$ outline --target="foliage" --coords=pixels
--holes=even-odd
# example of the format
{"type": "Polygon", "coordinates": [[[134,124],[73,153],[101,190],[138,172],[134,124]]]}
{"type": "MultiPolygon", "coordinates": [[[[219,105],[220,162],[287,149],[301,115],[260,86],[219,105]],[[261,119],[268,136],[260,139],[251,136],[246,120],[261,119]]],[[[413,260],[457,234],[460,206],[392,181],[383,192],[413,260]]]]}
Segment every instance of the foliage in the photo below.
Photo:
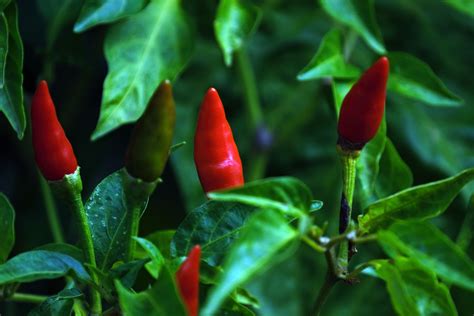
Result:
{"type": "Polygon", "coordinates": [[[25,0],[0,0],[0,110],[6,119],[0,122],[0,192],[0,263],[0,314],[61,315],[88,315],[91,297],[97,292],[107,312],[121,311],[127,315],[186,315],[174,275],[184,257],[196,243],[202,247],[200,315],[306,315],[320,312],[325,315],[377,315],[381,313],[404,315],[461,315],[472,313],[471,300],[474,289],[474,264],[472,255],[474,155],[473,110],[474,94],[470,82],[474,7],[466,1],[413,1],[361,0],[281,1],[220,0],[192,1],[165,0],[121,1],[37,0],[36,6],[25,0]],[[38,185],[29,142],[31,136],[27,116],[30,96],[38,79],[49,80],[58,113],[78,157],[84,179],[84,210],[97,266],[91,265],[75,233],[79,227],[68,206],[53,198],[47,184],[38,185]],[[335,146],[337,137],[336,124],[342,100],[364,69],[380,56],[389,56],[390,70],[385,117],[375,138],[364,147],[357,162],[353,221],[348,232],[336,234],[341,190],[341,172],[335,146]],[[192,144],[198,105],[208,86],[218,87],[241,154],[247,181],[245,186],[203,195],[193,163],[192,144]],[[177,108],[176,143],[187,142],[171,154],[171,163],[160,180],[150,183],[135,179],[122,168],[129,125],[139,119],[155,89],[164,79],[172,80],[177,108]],[[346,266],[340,263],[339,246],[349,242],[360,250],[346,266]],[[141,219],[141,238],[133,235],[137,220],[141,219]]]}

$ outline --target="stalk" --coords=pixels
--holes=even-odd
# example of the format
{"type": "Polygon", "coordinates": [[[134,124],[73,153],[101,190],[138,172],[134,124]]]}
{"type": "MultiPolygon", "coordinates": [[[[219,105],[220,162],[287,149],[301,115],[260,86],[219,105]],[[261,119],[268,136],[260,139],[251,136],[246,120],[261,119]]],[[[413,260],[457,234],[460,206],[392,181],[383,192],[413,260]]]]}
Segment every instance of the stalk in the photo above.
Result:
{"type": "MultiPolygon", "coordinates": [[[[97,267],[91,231],[88,222],[81,195],[82,189],[82,181],[80,175],[79,166],[74,173],[65,176],[62,180],[56,181],[50,181],[49,183],[53,191],[62,200],[72,209],[78,225],[81,244],[85,260],[86,263],[92,267],[96,268],[97,267]]],[[[99,292],[95,289],[91,287],[91,312],[93,316],[97,315],[101,315],[102,311],[101,297],[99,292]]],[[[91,278],[94,283],[98,284],[98,278],[95,272],[91,270],[91,278]]]]}
{"type": "MultiPolygon", "coordinates": [[[[342,189],[340,211],[339,230],[339,234],[343,234],[349,229],[351,218],[353,195],[355,187],[356,171],[356,166],[360,151],[343,149],[338,144],[337,149],[341,160],[342,168],[343,185],[342,189]]],[[[353,249],[349,242],[345,240],[340,244],[338,258],[338,262],[343,271],[347,271],[348,263],[353,249]]]]}

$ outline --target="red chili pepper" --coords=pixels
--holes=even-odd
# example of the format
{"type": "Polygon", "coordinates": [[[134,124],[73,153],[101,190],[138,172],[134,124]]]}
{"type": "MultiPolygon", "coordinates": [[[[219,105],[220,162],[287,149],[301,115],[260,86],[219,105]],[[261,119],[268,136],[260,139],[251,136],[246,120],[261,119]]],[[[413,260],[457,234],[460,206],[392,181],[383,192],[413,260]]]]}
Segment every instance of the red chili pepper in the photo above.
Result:
{"type": "Polygon", "coordinates": [[[217,91],[211,87],[206,94],[200,108],[194,142],[194,158],[199,178],[205,192],[223,189],[243,185],[244,181],[241,159],[233,137],[232,131],[227,120],[223,106],[217,91]]]}
{"type": "Polygon", "coordinates": [[[349,143],[355,149],[360,149],[375,136],[383,118],[386,94],[386,87],[389,71],[389,61],[387,57],[381,57],[367,70],[353,86],[344,99],[340,112],[338,127],[338,132],[340,137],[339,142],[342,145],[349,143]]]}
{"type": "Polygon", "coordinates": [[[31,109],[31,117],[33,146],[37,165],[46,179],[52,181],[57,180],[61,180],[65,175],[74,173],[77,168],[77,161],[70,143],[66,136],[64,131],[58,120],[53,102],[50,95],[46,81],[42,80],[39,84],[33,97],[31,109]]]}
{"type": "Polygon", "coordinates": [[[186,259],[181,265],[176,273],[176,276],[178,288],[186,306],[189,316],[197,316],[199,308],[199,269],[200,265],[201,249],[199,245],[195,245],[191,250],[188,255],[186,259]]]}

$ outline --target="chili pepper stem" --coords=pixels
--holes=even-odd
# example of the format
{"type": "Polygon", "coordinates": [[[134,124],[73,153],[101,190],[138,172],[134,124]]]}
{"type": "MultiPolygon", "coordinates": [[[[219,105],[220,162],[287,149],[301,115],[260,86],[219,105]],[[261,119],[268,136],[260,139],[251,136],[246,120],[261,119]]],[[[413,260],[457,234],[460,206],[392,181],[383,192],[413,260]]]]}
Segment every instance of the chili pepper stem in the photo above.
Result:
{"type": "Polygon", "coordinates": [[[130,230],[130,234],[131,238],[129,240],[130,243],[128,248],[127,261],[129,261],[133,260],[133,258],[136,248],[136,242],[135,237],[138,237],[139,230],[140,214],[140,209],[136,207],[132,209],[132,216],[130,230]]]}
{"type": "MultiPolygon", "coordinates": [[[[91,231],[88,222],[81,195],[82,189],[82,181],[80,175],[79,166],[74,173],[66,175],[62,180],[49,182],[52,189],[58,196],[60,198],[65,201],[72,210],[76,218],[79,229],[80,238],[83,252],[86,263],[93,267],[97,267],[91,231]]],[[[95,289],[91,287],[91,315],[101,315],[102,311],[101,297],[99,292],[95,289]]],[[[91,278],[94,283],[98,284],[98,278],[95,272],[91,271],[91,278]]]]}
{"type": "MultiPolygon", "coordinates": [[[[337,150],[341,160],[343,184],[342,190],[340,212],[339,233],[341,234],[345,233],[350,226],[353,195],[355,187],[356,171],[356,166],[360,151],[356,150],[351,150],[345,149],[339,145],[337,145],[337,150]]],[[[343,241],[340,245],[338,257],[338,263],[344,271],[347,271],[349,256],[349,241],[343,241]]]]}
{"type": "Polygon", "coordinates": [[[325,280],[319,292],[315,303],[313,307],[313,310],[312,315],[317,316],[319,315],[325,302],[327,299],[333,286],[334,286],[337,281],[337,280],[332,274],[328,272],[325,278],[325,280]]]}
{"type": "Polygon", "coordinates": [[[314,306],[313,304],[312,315],[317,316],[319,315],[325,302],[329,296],[331,290],[336,283],[341,279],[339,275],[339,269],[335,262],[334,257],[333,250],[329,249],[325,251],[325,256],[328,268],[324,281],[319,291],[314,306]]]}
{"type": "Polygon", "coordinates": [[[59,243],[64,243],[65,239],[64,238],[63,232],[61,228],[60,222],[57,211],[56,205],[55,205],[51,190],[46,181],[42,175],[38,174],[39,178],[40,186],[44,204],[46,209],[49,224],[53,238],[54,242],[59,243]]]}
{"type": "Polygon", "coordinates": [[[9,300],[7,301],[28,303],[39,304],[46,300],[48,297],[46,296],[33,294],[23,293],[15,293],[10,297],[6,299],[9,300]]]}
{"type": "MultiPolygon", "coordinates": [[[[254,133],[257,133],[258,127],[262,125],[263,119],[262,108],[259,99],[255,76],[251,63],[245,48],[242,48],[236,52],[235,56],[236,58],[237,70],[242,83],[245,97],[245,102],[251,128],[254,133]]],[[[247,167],[247,172],[246,177],[247,181],[251,181],[259,179],[264,176],[268,159],[267,157],[267,153],[257,150],[252,158],[247,161],[251,162],[247,167]]]]}
{"type": "MultiPolygon", "coordinates": [[[[152,182],[144,181],[129,174],[127,170],[124,171],[122,179],[127,192],[133,192],[134,198],[141,200],[147,200],[155,190],[158,184],[163,181],[159,178],[152,182]],[[139,187],[142,189],[137,192],[133,189],[139,187]]],[[[127,250],[125,257],[126,262],[133,260],[136,248],[136,241],[135,237],[138,237],[140,220],[142,215],[142,207],[135,205],[128,205],[131,209],[129,229],[128,245],[127,250]]],[[[128,203],[128,197],[125,197],[125,203],[128,203]]]]}

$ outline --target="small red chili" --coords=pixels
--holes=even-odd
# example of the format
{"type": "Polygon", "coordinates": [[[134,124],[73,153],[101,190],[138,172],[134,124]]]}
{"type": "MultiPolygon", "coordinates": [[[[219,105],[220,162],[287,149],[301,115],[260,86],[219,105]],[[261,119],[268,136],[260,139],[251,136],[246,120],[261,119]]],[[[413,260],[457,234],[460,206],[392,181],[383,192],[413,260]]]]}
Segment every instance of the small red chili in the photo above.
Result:
{"type": "Polygon", "coordinates": [[[386,94],[386,87],[389,71],[389,61],[387,57],[381,57],[367,70],[353,86],[344,99],[341,107],[338,125],[339,140],[339,144],[353,146],[353,149],[360,149],[375,136],[383,118],[386,94]]]}
{"type": "Polygon", "coordinates": [[[35,159],[38,166],[45,178],[50,181],[61,180],[65,175],[74,173],[77,168],[77,161],[70,143],[57,117],[55,107],[51,98],[46,81],[42,80],[39,84],[33,97],[31,109],[32,136],[35,159]]]}
{"type": "Polygon", "coordinates": [[[191,250],[188,255],[186,259],[181,265],[176,273],[177,285],[182,298],[183,298],[189,316],[197,316],[199,308],[199,269],[200,265],[201,249],[199,245],[195,245],[191,250]]]}
{"type": "Polygon", "coordinates": [[[200,108],[194,142],[194,158],[199,178],[205,192],[208,192],[243,185],[244,181],[242,165],[239,153],[233,137],[232,131],[226,118],[224,108],[218,93],[214,88],[210,88],[206,94],[200,108]]]}

